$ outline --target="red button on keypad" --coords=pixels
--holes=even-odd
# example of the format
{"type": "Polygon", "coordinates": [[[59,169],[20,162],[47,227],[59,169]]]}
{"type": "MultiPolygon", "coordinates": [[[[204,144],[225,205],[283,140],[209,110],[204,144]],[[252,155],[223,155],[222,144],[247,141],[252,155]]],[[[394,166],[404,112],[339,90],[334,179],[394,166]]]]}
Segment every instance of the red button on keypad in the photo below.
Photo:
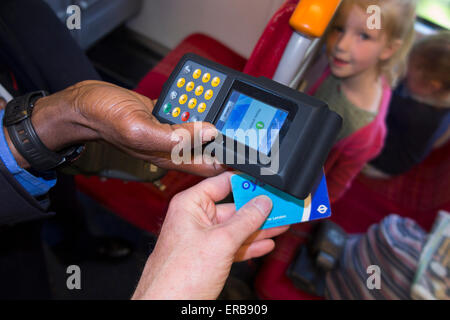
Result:
{"type": "Polygon", "coordinates": [[[190,113],[188,112],[184,112],[182,115],[181,119],[183,120],[181,121],[187,121],[189,119],[190,115],[190,113]]]}

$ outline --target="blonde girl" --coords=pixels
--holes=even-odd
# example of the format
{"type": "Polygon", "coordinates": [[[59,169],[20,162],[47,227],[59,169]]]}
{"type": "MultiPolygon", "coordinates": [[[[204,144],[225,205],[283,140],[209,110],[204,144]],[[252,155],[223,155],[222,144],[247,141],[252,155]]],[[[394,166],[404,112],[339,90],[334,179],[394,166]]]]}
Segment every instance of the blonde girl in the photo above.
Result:
{"type": "Polygon", "coordinates": [[[406,58],[414,39],[415,1],[409,0],[344,0],[326,36],[326,51],[329,67],[322,77],[309,93],[327,102],[331,108],[343,117],[343,126],[337,141],[328,158],[325,169],[330,198],[333,203],[339,199],[365,164],[380,152],[386,133],[385,118],[391,96],[391,89],[406,71],[406,58]],[[374,13],[368,13],[368,7],[375,5],[379,7],[381,29],[370,29],[368,21],[374,13]]]}

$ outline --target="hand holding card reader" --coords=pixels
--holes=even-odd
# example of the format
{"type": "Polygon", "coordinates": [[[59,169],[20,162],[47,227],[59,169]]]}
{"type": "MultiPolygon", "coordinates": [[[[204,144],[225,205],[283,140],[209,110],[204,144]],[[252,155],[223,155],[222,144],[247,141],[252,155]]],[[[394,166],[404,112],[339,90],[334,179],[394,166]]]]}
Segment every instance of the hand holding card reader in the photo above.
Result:
{"type": "Polygon", "coordinates": [[[193,54],[187,54],[181,59],[165,84],[160,97],[153,111],[154,115],[160,122],[174,124],[202,121],[214,124],[219,132],[219,136],[208,146],[215,149],[216,158],[235,169],[251,175],[261,181],[301,199],[306,198],[322,173],[322,167],[341,127],[342,123],[340,116],[328,109],[326,103],[294,90],[264,77],[256,78],[239,72],[193,54]],[[259,154],[256,160],[251,158],[255,153],[259,154]],[[218,153],[222,155],[221,160],[218,153]]]}

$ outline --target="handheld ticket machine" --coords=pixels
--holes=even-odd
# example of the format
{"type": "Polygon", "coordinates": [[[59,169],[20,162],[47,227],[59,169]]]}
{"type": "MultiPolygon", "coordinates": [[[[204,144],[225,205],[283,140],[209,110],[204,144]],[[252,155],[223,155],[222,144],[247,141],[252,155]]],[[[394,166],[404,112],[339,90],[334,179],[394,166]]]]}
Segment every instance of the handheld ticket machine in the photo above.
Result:
{"type": "Polygon", "coordinates": [[[169,78],[155,107],[153,113],[159,121],[172,124],[201,121],[209,122],[215,125],[220,134],[208,147],[214,148],[216,158],[220,152],[219,161],[300,199],[306,198],[320,174],[323,165],[341,127],[342,120],[339,115],[329,110],[326,103],[292,89],[272,80],[262,77],[256,78],[228,68],[193,54],[187,54],[181,59],[169,78]]]}

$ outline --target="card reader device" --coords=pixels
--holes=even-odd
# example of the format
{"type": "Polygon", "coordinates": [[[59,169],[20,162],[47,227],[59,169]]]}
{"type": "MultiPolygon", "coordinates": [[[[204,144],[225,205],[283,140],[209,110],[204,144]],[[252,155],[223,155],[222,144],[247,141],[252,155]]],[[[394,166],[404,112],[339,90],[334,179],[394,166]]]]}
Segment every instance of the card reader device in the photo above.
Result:
{"type": "Polygon", "coordinates": [[[322,173],[322,167],[342,125],[341,117],[329,109],[326,103],[264,77],[256,78],[226,67],[194,54],[186,54],[181,59],[165,84],[152,114],[162,123],[175,124],[202,121],[214,124],[220,135],[208,146],[220,151],[223,156],[219,161],[300,199],[305,199],[309,194],[322,173]],[[256,160],[251,158],[255,153],[259,154],[256,160]]]}

